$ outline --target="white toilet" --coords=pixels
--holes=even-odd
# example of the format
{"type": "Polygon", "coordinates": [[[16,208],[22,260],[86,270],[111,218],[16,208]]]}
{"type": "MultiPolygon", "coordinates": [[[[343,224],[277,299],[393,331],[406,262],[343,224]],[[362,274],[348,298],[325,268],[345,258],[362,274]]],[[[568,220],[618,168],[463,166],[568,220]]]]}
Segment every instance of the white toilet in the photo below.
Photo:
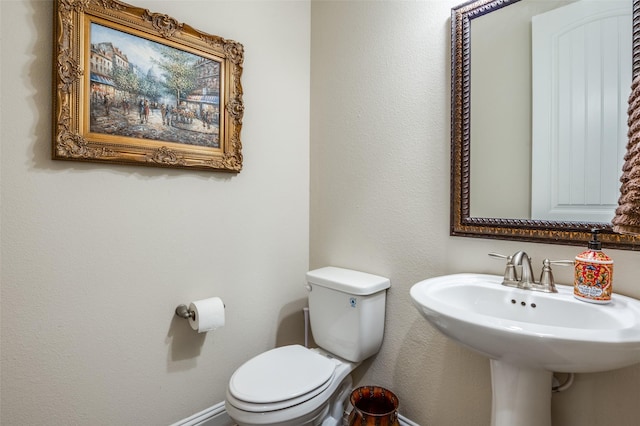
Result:
{"type": "Polygon", "coordinates": [[[382,342],[384,326],[386,291],[390,286],[389,279],[371,274],[334,267],[325,267],[307,273],[310,322],[314,339],[320,348],[310,349],[297,345],[276,348],[254,357],[238,368],[232,376],[228,385],[225,406],[228,414],[239,426],[267,425],[290,426],[314,425],[331,426],[341,425],[345,403],[352,389],[351,373],[362,361],[378,352],[382,342]]]}

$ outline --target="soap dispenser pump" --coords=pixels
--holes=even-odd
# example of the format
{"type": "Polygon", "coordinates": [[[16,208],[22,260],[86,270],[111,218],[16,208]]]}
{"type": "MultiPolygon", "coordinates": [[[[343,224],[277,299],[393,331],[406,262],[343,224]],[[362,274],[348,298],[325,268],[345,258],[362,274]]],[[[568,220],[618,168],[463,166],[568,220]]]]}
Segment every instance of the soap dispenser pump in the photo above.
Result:
{"type": "Polygon", "coordinates": [[[602,251],[602,243],[598,240],[599,229],[592,229],[592,238],[588,245],[588,249],[576,256],[575,261],[574,290],[574,296],[580,300],[593,303],[605,304],[611,302],[613,273],[613,260],[602,251]]]}

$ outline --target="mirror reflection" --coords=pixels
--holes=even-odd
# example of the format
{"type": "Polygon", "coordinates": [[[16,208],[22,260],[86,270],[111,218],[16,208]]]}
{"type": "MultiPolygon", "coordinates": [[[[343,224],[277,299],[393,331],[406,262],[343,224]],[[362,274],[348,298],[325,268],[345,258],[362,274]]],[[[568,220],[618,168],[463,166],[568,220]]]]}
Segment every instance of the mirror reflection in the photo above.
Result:
{"type": "Polygon", "coordinates": [[[626,110],[631,81],[632,0],[522,0],[472,19],[470,23],[471,52],[470,59],[470,216],[474,217],[610,223],[617,205],[620,172],[626,145],[626,110]]]}
{"type": "Polygon", "coordinates": [[[640,70],[640,19],[633,25],[631,15],[640,16],[640,0],[562,0],[474,0],[453,8],[451,15],[452,44],[451,141],[451,235],[579,245],[588,240],[592,228],[601,229],[601,239],[608,248],[640,250],[640,236],[614,233],[610,222],[619,194],[620,159],[626,147],[626,108],[630,82],[629,73],[636,75],[640,70]],[[535,30],[540,15],[563,14],[565,29],[547,32],[535,30]],[[565,8],[578,4],[615,5],[611,11],[596,11],[600,22],[596,23],[584,12],[565,8]],[[546,163],[547,169],[538,173],[538,163],[546,163]],[[541,209],[536,208],[540,194],[544,202],[541,209]]]}

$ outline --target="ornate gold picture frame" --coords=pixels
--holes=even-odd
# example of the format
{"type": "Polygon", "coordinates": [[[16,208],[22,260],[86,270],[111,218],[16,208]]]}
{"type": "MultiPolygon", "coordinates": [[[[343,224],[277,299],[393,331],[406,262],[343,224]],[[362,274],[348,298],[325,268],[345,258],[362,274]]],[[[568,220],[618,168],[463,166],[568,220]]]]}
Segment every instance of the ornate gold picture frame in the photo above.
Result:
{"type": "Polygon", "coordinates": [[[58,160],[71,160],[166,167],[214,171],[239,172],[242,167],[242,145],[240,137],[244,109],[241,78],[244,53],[242,44],[199,31],[164,14],[156,13],[114,0],[56,0],[54,14],[53,109],[54,113],[52,158],[58,160]]]}

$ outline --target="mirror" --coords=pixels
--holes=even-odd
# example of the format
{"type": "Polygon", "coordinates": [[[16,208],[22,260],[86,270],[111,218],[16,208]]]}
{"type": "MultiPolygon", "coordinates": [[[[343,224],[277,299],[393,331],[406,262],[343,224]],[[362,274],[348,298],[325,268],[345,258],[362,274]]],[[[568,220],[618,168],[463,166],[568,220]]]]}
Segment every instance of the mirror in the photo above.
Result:
{"type": "MultiPolygon", "coordinates": [[[[562,109],[551,106],[540,107],[539,81],[532,75],[542,69],[540,55],[532,54],[532,16],[538,16],[558,7],[564,7],[576,0],[477,0],[452,8],[452,68],[451,235],[531,241],[576,245],[583,245],[593,228],[601,229],[601,238],[607,247],[640,250],[640,237],[616,234],[610,225],[611,210],[601,215],[577,216],[572,212],[559,216],[541,216],[533,209],[535,186],[544,180],[533,171],[535,148],[531,142],[542,133],[533,129],[535,111],[562,109]],[[517,38],[503,31],[520,31],[525,41],[515,42],[517,38]],[[508,142],[497,146],[497,140],[508,142]]],[[[619,179],[626,142],[626,103],[630,89],[632,61],[635,75],[640,61],[637,51],[639,29],[633,32],[633,50],[625,38],[632,38],[631,21],[627,11],[627,26],[619,37],[626,44],[615,73],[623,75],[615,100],[601,101],[607,114],[614,110],[613,125],[602,126],[613,129],[613,133],[597,140],[614,140],[612,148],[608,146],[596,153],[594,158],[610,157],[608,171],[593,173],[598,185],[608,180],[608,186],[601,190],[607,200],[596,202],[614,209],[619,195],[619,179]]],[[[565,148],[565,157],[545,153],[542,158],[553,157],[557,168],[564,170],[570,166],[559,159],[584,156],[589,161],[587,147],[565,148]]],[[[633,0],[633,16],[640,14],[639,0],[633,0]]],[[[603,73],[598,79],[609,83],[611,74],[603,73]]],[[[586,205],[595,204],[591,199],[579,201],[586,205]]],[[[611,3],[604,1],[587,0],[591,3],[611,3]]],[[[587,124],[593,127],[594,120],[590,118],[587,124]]],[[[555,175],[554,170],[541,176],[555,175]]],[[[611,57],[602,61],[611,64],[611,57]]],[[[564,122],[565,118],[549,120],[564,122]]],[[[551,188],[559,187],[555,181],[551,188]]],[[[542,43],[536,41],[534,48],[542,43]]]]}

